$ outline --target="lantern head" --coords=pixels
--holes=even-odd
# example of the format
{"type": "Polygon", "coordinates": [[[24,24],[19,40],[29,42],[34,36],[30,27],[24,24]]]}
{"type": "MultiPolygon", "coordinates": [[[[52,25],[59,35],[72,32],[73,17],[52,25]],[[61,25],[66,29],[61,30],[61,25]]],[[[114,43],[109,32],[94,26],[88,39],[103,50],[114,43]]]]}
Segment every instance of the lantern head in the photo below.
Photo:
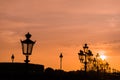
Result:
{"type": "Polygon", "coordinates": [[[30,40],[31,36],[32,35],[28,32],[25,36],[26,36],[26,40],[22,40],[24,41],[21,40],[22,47],[23,54],[27,56],[31,55],[32,53],[33,46],[35,43],[35,41],[30,40]]]}

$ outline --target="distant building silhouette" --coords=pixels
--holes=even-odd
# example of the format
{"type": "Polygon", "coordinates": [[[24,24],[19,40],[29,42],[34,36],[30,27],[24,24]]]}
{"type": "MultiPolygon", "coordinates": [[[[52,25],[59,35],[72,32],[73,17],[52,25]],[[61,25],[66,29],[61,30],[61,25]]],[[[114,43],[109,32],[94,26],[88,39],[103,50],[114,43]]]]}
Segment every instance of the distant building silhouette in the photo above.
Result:
{"type": "Polygon", "coordinates": [[[0,75],[8,75],[13,74],[18,75],[22,75],[27,72],[29,73],[27,74],[31,74],[35,73],[33,74],[40,73],[44,72],[44,66],[43,65],[33,64],[28,64],[27,68],[29,69],[26,69],[26,64],[24,63],[11,63],[13,64],[9,63],[0,63],[0,75]]]}

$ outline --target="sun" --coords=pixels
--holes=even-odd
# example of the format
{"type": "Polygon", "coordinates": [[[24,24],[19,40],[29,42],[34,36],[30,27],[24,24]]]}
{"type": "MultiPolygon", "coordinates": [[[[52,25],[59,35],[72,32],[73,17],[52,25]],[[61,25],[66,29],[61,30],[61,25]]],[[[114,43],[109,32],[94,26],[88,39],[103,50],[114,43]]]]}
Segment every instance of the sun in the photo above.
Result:
{"type": "Polygon", "coordinates": [[[100,54],[100,58],[103,60],[107,59],[106,58],[106,56],[102,54],[101,56],[100,54]]]}
{"type": "Polygon", "coordinates": [[[106,59],[106,56],[103,54],[107,53],[103,50],[101,50],[99,51],[100,57],[103,61],[104,60],[106,59]]]}

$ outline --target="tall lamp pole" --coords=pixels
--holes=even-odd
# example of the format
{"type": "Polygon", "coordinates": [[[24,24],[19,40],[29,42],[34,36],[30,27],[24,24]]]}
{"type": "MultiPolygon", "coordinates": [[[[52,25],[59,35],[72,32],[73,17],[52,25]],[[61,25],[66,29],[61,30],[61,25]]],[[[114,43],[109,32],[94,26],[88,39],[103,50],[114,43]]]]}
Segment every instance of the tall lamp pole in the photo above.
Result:
{"type": "Polygon", "coordinates": [[[14,55],[13,53],[11,57],[12,63],[14,62],[14,57],[15,59],[14,55]]]}
{"type": "Polygon", "coordinates": [[[32,53],[33,46],[35,43],[35,41],[30,40],[30,39],[32,35],[28,32],[25,36],[26,38],[26,39],[22,41],[21,39],[22,49],[23,55],[27,56],[26,57],[26,60],[24,60],[27,65],[30,61],[29,58],[29,57],[32,53]]]}
{"type": "Polygon", "coordinates": [[[86,43],[83,47],[84,51],[85,55],[84,53],[85,57],[85,63],[84,61],[85,65],[85,73],[87,70],[87,60],[86,56],[87,56],[89,46],[88,48],[87,44],[86,43]]]}
{"type": "Polygon", "coordinates": [[[100,56],[98,52],[96,56],[97,68],[97,74],[99,72],[99,68],[98,63],[99,65],[99,60],[100,56]]]}
{"type": "Polygon", "coordinates": [[[100,60],[100,56],[98,52],[96,56],[93,60],[93,64],[96,71],[97,69],[97,79],[99,79],[99,72],[100,60]]]}
{"type": "Polygon", "coordinates": [[[62,59],[63,57],[62,52],[59,57],[60,57],[60,70],[62,70],[62,59]]]}

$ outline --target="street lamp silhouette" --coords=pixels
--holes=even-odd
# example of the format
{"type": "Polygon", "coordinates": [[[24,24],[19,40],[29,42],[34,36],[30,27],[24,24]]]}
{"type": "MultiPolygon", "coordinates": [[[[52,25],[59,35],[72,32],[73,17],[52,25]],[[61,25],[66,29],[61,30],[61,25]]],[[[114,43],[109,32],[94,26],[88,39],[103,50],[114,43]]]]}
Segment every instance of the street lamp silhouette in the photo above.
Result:
{"type": "Polygon", "coordinates": [[[99,80],[99,73],[100,61],[100,57],[99,53],[97,53],[95,58],[93,60],[93,64],[96,71],[97,69],[97,77],[99,80]]]}
{"type": "Polygon", "coordinates": [[[81,49],[80,52],[78,54],[80,62],[83,63],[84,63],[85,74],[87,70],[87,64],[92,62],[92,58],[91,58],[93,55],[91,51],[87,49],[89,48],[86,43],[83,47],[83,52],[81,49]]]}
{"type": "Polygon", "coordinates": [[[97,73],[99,70],[99,68],[100,56],[98,52],[96,56],[93,60],[94,67],[97,69],[97,73]]]}
{"type": "Polygon", "coordinates": [[[14,55],[13,53],[11,57],[12,63],[14,62],[14,57],[15,59],[14,55]]]}
{"type": "Polygon", "coordinates": [[[28,32],[25,36],[26,38],[26,39],[22,41],[21,39],[22,49],[23,55],[27,56],[26,57],[26,60],[24,60],[27,65],[29,61],[30,63],[29,57],[32,53],[33,46],[35,43],[35,41],[30,40],[30,39],[32,35],[28,32]]]}
{"type": "Polygon", "coordinates": [[[63,57],[62,52],[59,57],[60,57],[60,70],[62,70],[62,59],[63,57]]]}
{"type": "Polygon", "coordinates": [[[109,63],[107,61],[105,64],[106,66],[106,70],[110,69],[109,68],[109,63]]]}

